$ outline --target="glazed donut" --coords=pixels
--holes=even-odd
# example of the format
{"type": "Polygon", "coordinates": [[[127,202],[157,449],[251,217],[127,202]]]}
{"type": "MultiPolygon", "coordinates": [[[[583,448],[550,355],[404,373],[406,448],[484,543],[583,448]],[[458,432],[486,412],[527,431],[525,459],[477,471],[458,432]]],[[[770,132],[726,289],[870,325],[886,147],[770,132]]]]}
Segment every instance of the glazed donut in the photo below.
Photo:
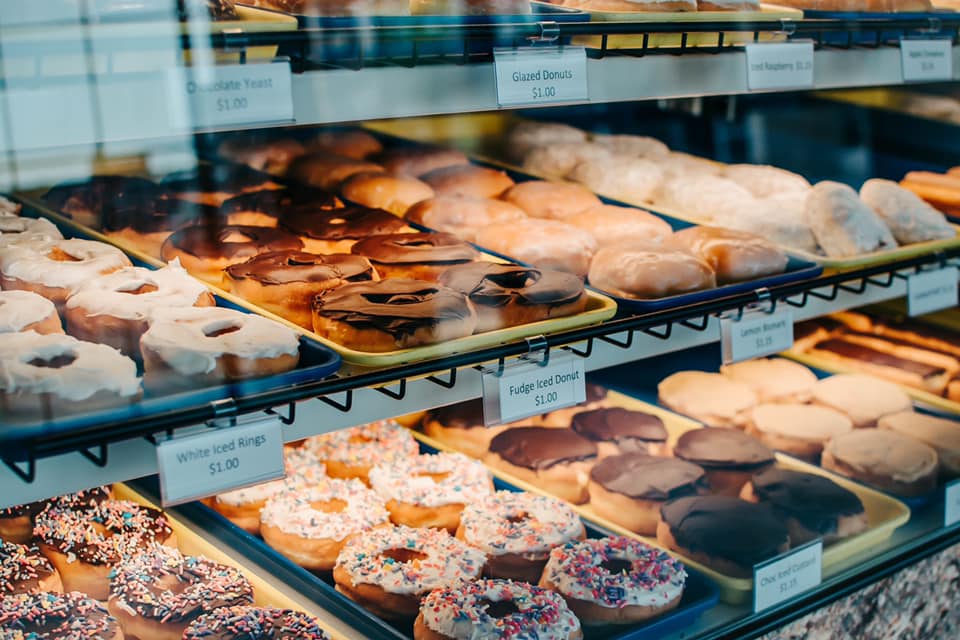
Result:
{"type": "Polygon", "coordinates": [[[463,293],[473,303],[478,315],[477,333],[581,313],[586,308],[587,298],[582,280],[575,275],[559,271],[543,270],[515,265],[480,261],[450,267],[440,274],[438,281],[442,285],[463,293]]]}
{"type": "Polygon", "coordinates": [[[352,538],[346,543],[337,560],[333,575],[338,591],[384,619],[413,619],[418,613],[421,598],[432,590],[477,578],[483,568],[485,557],[482,552],[465,544],[442,529],[416,529],[401,526],[377,528],[352,538]]]}
{"type": "Polygon", "coordinates": [[[37,249],[50,245],[62,239],[62,235],[58,228],[46,218],[32,218],[8,216],[0,216],[0,249],[6,249],[12,247],[32,248],[37,249]]]}
{"type": "Polygon", "coordinates": [[[315,135],[307,144],[310,151],[322,151],[349,158],[362,159],[381,152],[383,147],[379,140],[370,133],[358,128],[325,130],[315,135]]]}
{"type": "Polygon", "coordinates": [[[241,135],[227,139],[218,146],[217,155],[222,158],[273,175],[281,175],[285,173],[292,161],[307,152],[300,142],[291,138],[282,138],[265,141],[257,141],[241,135]]]}
{"type": "Polygon", "coordinates": [[[514,491],[498,491],[492,495],[466,506],[462,514],[456,536],[468,544],[483,551],[488,557],[482,573],[486,576],[536,583],[542,573],[551,549],[570,541],[585,538],[585,529],[578,515],[568,504],[556,498],[514,491]]]}
{"type": "Polygon", "coordinates": [[[162,179],[161,186],[177,198],[211,206],[218,206],[228,199],[239,194],[274,189],[283,188],[263,173],[239,164],[221,164],[209,165],[205,164],[192,169],[170,173],[162,179]]]}
{"type": "Polygon", "coordinates": [[[184,556],[176,549],[156,544],[151,548],[125,560],[117,566],[110,582],[108,609],[120,623],[125,637],[146,638],[153,640],[181,640],[186,629],[193,620],[220,607],[253,604],[253,588],[239,570],[201,557],[184,556]]]}
{"type": "Polygon", "coordinates": [[[106,600],[109,594],[110,577],[117,564],[154,543],[176,546],[176,537],[162,512],[130,501],[108,500],[98,504],[87,504],[83,509],[73,509],[53,504],[37,516],[34,529],[40,551],[48,558],[60,575],[65,591],[81,591],[98,600],[106,600]]]}
{"type": "Polygon", "coordinates": [[[218,219],[218,210],[214,207],[169,197],[159,197],[154,200],[146,202],[138,209],[109,210],[103,211],[100,215],[99,229],[104,235],[125,248],[137,250],[155,258],[160,257],[162,244],[177,229],[186,225],[206,223],[218,219]]]}
{"type": "Polygon", "coordinates": [[[326,465],[328,475],[334,478],[357,478],[368,484],[369,471],[378,464],[390,464],[404,460],[419,453],[419,446],[409,430],[390,420],[384,420],[347,429],[343,429],[308,438],[304,446],[326,465]]]}
{"type": "Polygon", "coordinates": [[[512,221],[528,217],[523,210],[511,204],[496,199],[461,196],[440,195],[419,202],[407,210],[405,218],[411,222],[436,231],[450,233],[469,242],[474,242],[479,229],[489,224],[512,221]]]}
{"type": "Polygon", "coordinates": [[[306,209],[314,211],[328,211],[342,206],[338,198],[324,191],[302,187],[292,188],[260,191],[238,195],[223,202],[217,212],[217,218],[221,224],[274,227],[278,226],[280,220],[289,210],[306,209]]]}
{"type": "Polygon", "coordinates": [[[157,270],[140,267],[126,267],[80,284],[67,299],[64,316],[70,334],[81,340],[108,345],[135,359],[140,359],[139,341],[148,326],[149,319],[157,309],[197,306],[213,306],[217,303],[205,285],[190,276],[176,261],[165,267],[157,270]]]}
{"type": "Polygon", "coordinates": [[[169,236],[162,246],[161,257],[166,263],[178,258],[185,269],[197,277],[216,285],[221,283],[224,269],[230,265],[240,263],[256,255],[270,251],[299,250],[303,249],[303,242],[285,229],[236,225],[217,226],[190,226],[181,228],[169,236]]]}
{"type": "Polygon", "coordinates": [[[235,294],[308,330],[312,330],[312,302],[315,295],[350,282],[379,281],[379,275],[367,259],[361,256],[342,254],[321,255],[299,251],[279,251],[260,254],[245,262],[229,266],[224,272],[224,287],[235,294]]]}
{"type": "Polygon", "coordinates": [[[361,239],[374,235],[397,233],[409,230],[405,222],[387,211],[358,206],[349,206],[328,211],[317,211],[312,208],[299,208],[284,212],[282,223],[285,228],[298,235],[303,243],[305,251],[321,254],[349,253],[354,243],[361,239]]]}
{"type": "Polygon", "coordinates": [[[423,418],[423,429],[425,434],[445,445],[458,450],[473,458],[482,458],[488,449],[489,443],[494,436],[508,428],[504,425],[486,427],[484,423],[482,398],[445,406],[429,411],[423,418]]]}
{"type": "Polygon", "coordinates": [[[185,630],[182,640],[328,640],[328,636],[321,627],[317,619],[303,612],[269,607],[239,606],[217,608],[195,619],[185,630]]]}
{"type": "Polygon", "coordinates": [[[52,301],[60,308],[75,287],[93,278],[132,265],[125,254],[115,247],[101,242],[77,239],[57,241],[41,249],[17,248],[0,254],[0,286],[4,289],[15,289],[32,291],[52,301]]]}
{"type": "Polygon", "coordinates": [[[479,259],[480,253],[470,245],[450,234],[444,233],[398,233],[386,235],[373,235],[357,242],[351,249],[352,254],[363,256],[370,260],[382,278],[405,278],[435,282],[444,271],[451,267],[469,263],[479,259]]]}
{"type": "Polygon", "coordinates": [[[603,204],[587,210],[563,220],[591,234],[600,248],[613,245],[657,243],[662,242],[672,234],[672,227],[664,219],[640,209],[603,204]]]}
{"type": "Polygon", "coordinates": [[[651,202],[663,181],[664,175],[656,160],[650,159],[619,156],[610,156],[581,162],[567,175],[567,179],[580,183],[594,192],[619,201],[640,205],[651,202]]]}
{"type": "Polygon", "coordinates": [[[38,591],[27,592],[0,597],[0,637],[11,640],[29,639],[34,640],[124,640],[119,623],[101,603],[81,593],[58,593],[38,591]]]}
{"type": "MultiPolygon", "coordinates": [[[[571,427],[574,416],[580,413],[605,408],[607,404],[608,390],[602,386],[588,381],[585,386],[585,401],[574,406],[555,410],[531,419],[529,424],[546,427],[571,427]]],[[[598,457],[601,449],[598,446],[598,457]]]]}
{"type": "Polygon", "coordinates": [[[567,543],[552,550],[539,586],[559,593],[584,625],[632,624],[660,615],[677,607],[683,595],[687,576],[683,566],[667,553],[640,541],[620,536],[615,536],[567,543]]]}
{"type": "Polygon", "coordinates": [[[51,592],[62,592],[63,588],[59,575],[47,559],[41,554],[37,548],[10,542],[0,539],[0,594],[4,595],[20,593],[36,590],[51,592]]]}
{"type": "Polygon", "coordinates": [[[503,580],[480,580],[452,587],[436,589],[425,597],[414,625],[414,640],[471,640],[475,638],[536,638],[542,640],[578,640],[583,637],[579,622],[561,597],[551,591],[532,585],[503,580]]]}
{"type": "Polygon", "coordinates": [[[70,336],[59,334],[40,334],[32,332],[0,334],[0,406],[4,414],[49,419],[64,415],[137,402],[142,394],[135,362],[109,346],[80,341],[70,336]]]}
{"type": "Polygon", "coordinates": [[[454,534],[460,522],[460,515],[466,505],[481,500],[493,492],[493,485],[489,472],[482,464],[459,453],[438,453],[412,456],[391,463],[377,465],[369,473],[370,487],[384,499],[392,522],[405,526],[443,528],[454,534]]]}
{"type": "Polygon", "coordinates": [[[588,278],[591,285],[615,296],[633,299],[650,299],[714,288],[717,284],[715,273],[708,262],[688,252],[664,247],[636,245],[611,245],[597,251],[590,266],[588,278]]]}
{"type": "Polygon", "coordinates": [[[470,164],[461,164],[435,169],[421,176],[421,180],[430,186],[438,196],[463,196],[483,198],[495,198],[514,185],[514,182],[504,171],[470,164]]]}
{"type": "Polygon", "coordinates": [[[583,277],[588,273],[592,257],[597,250],[596,242],[590,234],[565,222],[531,218],[489,224],[476,232],[476,242],[479,246],[537,268],[563,271],[583,277]]]}
{"type": "Polygon", "coordinates": [[[502,194],[502,199],[515,205],[522,209],[529,215],[537,218],[562,219],[601,205],[600,199],[584,186],[571,183],[542,181],[529,181],[515,185],[502,194]]]}
{"type": "Polygon", "coordinates": [[[286,173],[286,177],[296,182],[329,191],[337,191],[344,182],[354,175],[376,173],[384,171],[383,167],[372,162],[322,151],[315,153],[310,153],[294,160],[286,173]]]}
{"type": "Polygon", "coordinates": [[[754,279],[781,273],[787,268],[788,257],[784,251],[775,244],[758,235],[743,231],[711,227],[695,226],[679,231],[673,235],[671,241],[707,262],[715,272],[717,281],[720,285],[754,279]]]}
{"type": "Polygon", "coordinates": [[[0,333],[26,332],[33,331],[40,334],[64,333],[58,313],[55,305],[45,298],[31,291],[0,291],[0,333]]]}
{"type": "Polygon", "coordinates": [[[267,499],[261,514],[260,531],[266,543],[302,567],[314,571],[332,571],[341,550],[348,539],[371,529],[389,524],[389,514],[383,504],[383,500],[358,480],[327,479],[324,483],[310,487],[297,487],[278,493],[267,499]]]}
{"type": "Polygon", "coordinates": [[[441,343],[471,335],[476,330],[477,316],[474,307],[464,295],[451,289],[427,281],[404,279],[389,279],[377,282],[353,283],[316,295],[313,304],[313,326],[316,333],[338,344],[351,349],[373,352],[383,352],[441,343]]]}
{"type": "Polygon", "coordinates": [[[411,147],[389,149],[373,157],[376,162],[383,166],[387,172],[402,176],[421,176],[434,170],[450,166],[470,164],[466,154],[456,150],[424,146],[411,147]]]}
{"type": "Polygon", "coordinates": [[[542,145],[530,150],[523,158],[522,168],[526,172],[548,178],[562,179],[572,172],[579,164],[609,159],[611,154],[607,148],[591,142],[584,142],[570,143],[558,142],[542,145]]]}
{"type": "Polygon", "coordinates": [[[403,216],[408,209],[416,203],[434,196],[434,191],[428,184],[412,176],[383,173],[359,173],[353,175],[341,185],[340,191],[344,199],[354,203],[370,207],[383,209],[398,216],[403,216]]]}
{"type": "Polygon", "coordinates": [[[141,336],[140,349],[143,357],[145,385],[152,389],[195,388],[199,385],[210,385],[254,377],[274,375],[295,368],[299,361],[299,338],[293,330],[261,316],[219,307],[183,307],[157,310],[151,316],[149,329],[141,336]]]}

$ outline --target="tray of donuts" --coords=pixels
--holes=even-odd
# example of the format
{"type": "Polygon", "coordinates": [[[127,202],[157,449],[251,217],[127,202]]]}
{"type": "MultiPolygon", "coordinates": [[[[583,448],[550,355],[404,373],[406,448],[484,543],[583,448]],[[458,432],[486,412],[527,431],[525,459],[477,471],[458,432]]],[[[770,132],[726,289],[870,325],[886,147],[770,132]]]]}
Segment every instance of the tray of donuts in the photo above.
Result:
{"type": "Polygon", "coordinates": [[[295,584],[284,584],[268,573],[251,570],[228,548],[205,539],[176,516],[157,509],[142,496],[126,486],[96,488],[0,511],[0,636],[22,638],[47,637],[192,639],[218,637],[231,638],[244,628],[263,628],[265,638],[344,639],[352,637],[342,623],[296,591],[295,584]]]}
{"type": "Polygon", "coordinates": [[[94,239],[100,236],[64,220],[55,224],[29,207],[3,200],[8,215],[0,217],[0,402],[2,409],[0,439],[7,455],[18,455],[23,440],[134,417],[158,415],[175,408],[276,389],[329,376],[338,370],[341,357],[318,342],[211,293],[207,286],[190,276],[175,260],[161,268],[130,258],[116,246],[94,239]]]}
{"type": "Polygon", "coordinates": [[[633,536],[664,547],[717,582],[724,602],[747,603],[752,590],[752,566],[815,537],[824,538],[824,575],[846,559],[869,550],[910,518],[908,506],[875,490],[773,450],[758,439],[739,430],[702,428],[701,424],[650,403],[595,386],[593,400],[575,410],[563,410],[527,421],[527,426],[512,425],[483,429],[480,406],[448,407],[426,414],[423,440],[445,450],[458,449],[463,441],[470,441],[496,475],[523,488],[564,498],[586,519],[623,535],[633,536]]]}
{"type": "Polygon", "coordinates": [[[210,541],[226,543],[238,553],[258,558],[280,581],[291,575],[310,584],[306,593],[322,598],[322,605],[351,618],[366,618],[365,635],[378,638],[438,638],[499,637],[509,630],[520,637],[593,638],[655,638],[682,629],[717,602],[717,588],[697,570],[691,570],[658,549],[634,539],[614,535],[584,521],[567,503],[552,497],[524,492],[493,478],[484,465],[458,453],[441,453],[415,440],[411,431],[388,420],[312,437],[287,451],[288,478],[223,494],[209,500],[173,508],[172,513],[198,524],[210,541]]]}

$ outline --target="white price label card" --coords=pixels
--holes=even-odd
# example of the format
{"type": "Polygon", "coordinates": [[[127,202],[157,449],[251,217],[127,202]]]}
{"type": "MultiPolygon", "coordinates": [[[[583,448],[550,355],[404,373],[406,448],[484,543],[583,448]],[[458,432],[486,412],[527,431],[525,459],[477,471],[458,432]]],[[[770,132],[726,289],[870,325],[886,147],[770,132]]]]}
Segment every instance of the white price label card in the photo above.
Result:
{"type": "Polygon", "coordinates": [[[751,43],[745,45],[747,70],[747,86],[750,91],[795,88],[811,88],[814,83],[814,47],[812,41],[797,41],[785,43],[751,43]]]}
{"type": "Polygon", "coordinates": [[[245,124],[290,121],[294,118],[293,108],[291,71],[289,62],[272,62],[273,63],[205,66],[172,69],[168,73],[168,85],[170,93],[170,113],[173,126],[179,130],[245,124]]]}
{"type": "Polygon", "coordinates": [[[565,351],[551,351],[547,365],[523,359],[507,364],[500,375],[494,370],[484,371],[482,379],[485,424],[490,425],[510,422],[585,402],[586,396],[583,358],[565,351]]]}
{"type": "Polygon", "coordinates": [[[564,46],[509,49],[494,49],[494,60],[498,105],[507,106],[587,101],[589,97],[587,78],[587,61],[585,48],[564,46]]]}
{"type": "Polygon", "coordinates": [[[817,539],[768,561],[754,565],[754,611],[759,612],[793,598],[801,593],[820,585],[822,578],[822,540],[817,539]]]}
{"type": "Polygon", "coordinates": [[[723,361],[727,364],[778,353],[792,348],[794,339],[794,325],[792,311],[788,308],[780,308],[772,314],[759,310],[745,312],[739,320],[728,318],[721,319],[721,344],[723,361]]]}
{"type": "Polygon", "coordinates": [[[953,80],[953,62],[952,41],[948,39],[912,39],[902,38],[900,42],[902,75],[905,82],[919,82],[949,80],[953,80]]]}
{"type": "Polygon", "coordinates": [[[940,269],[916,273],[908,276],[907,287],[908,291],[907,298],[908,314],[912,317],[958,306],[958,276],[960,272],[957,267],[946,267],[940,269]]]}
{"type": "Polygon", "coordinates": [[[201,433],[163,441],[156,448],[162,500],[164,507],[283,477],[285,473],[281,424],[274,416],[250,422],[228,427],[208,430],[201,433]]]}
{"type": "Polygon", "coordinates": [[[944,498],[944,526],[949,527],[960,521],[960,480],[954,480],[945,485],[944,498]]]}

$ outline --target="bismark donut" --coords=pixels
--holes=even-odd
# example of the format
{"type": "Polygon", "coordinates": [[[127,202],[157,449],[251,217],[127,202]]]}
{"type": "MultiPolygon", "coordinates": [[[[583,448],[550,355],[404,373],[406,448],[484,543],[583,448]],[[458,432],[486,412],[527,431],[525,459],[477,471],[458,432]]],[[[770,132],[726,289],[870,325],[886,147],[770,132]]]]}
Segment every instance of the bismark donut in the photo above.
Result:
{"type": "Polygon", "coordinates": [[[5,640],[123,640],[123,635],[118,622],[101,603],[78,592],[60,593],[32,591],[27,593],[8,595],[0,598],[0,636],[5,640]]]}
{"type": "Polygon", "coordinates": [[[371,468],[379,464],[389,464],[403,460],[418,453],[419,447],[411,432],[392,420],[383,420],[347,429],[343,429],[312,437],[307,440],[304,446],[315,454],[326,466],[328,475],[334,478],[357,478],[368,484],[368,476],[371,468]]]}

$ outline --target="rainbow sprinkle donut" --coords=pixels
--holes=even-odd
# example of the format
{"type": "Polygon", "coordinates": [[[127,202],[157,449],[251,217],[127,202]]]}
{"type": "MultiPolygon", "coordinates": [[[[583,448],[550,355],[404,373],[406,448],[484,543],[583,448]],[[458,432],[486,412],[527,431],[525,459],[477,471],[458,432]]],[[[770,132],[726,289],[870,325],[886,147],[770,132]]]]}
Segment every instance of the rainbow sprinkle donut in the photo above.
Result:
{"type": "Polygon", "coordinates": [[[327,640],[328,636],[319,626],[315,618],[305,613],[268,607],[235,606],[219,608],[196,619],[185,631],[183,640],[271,640],[275,639],[290,640],[327,640]]]}

